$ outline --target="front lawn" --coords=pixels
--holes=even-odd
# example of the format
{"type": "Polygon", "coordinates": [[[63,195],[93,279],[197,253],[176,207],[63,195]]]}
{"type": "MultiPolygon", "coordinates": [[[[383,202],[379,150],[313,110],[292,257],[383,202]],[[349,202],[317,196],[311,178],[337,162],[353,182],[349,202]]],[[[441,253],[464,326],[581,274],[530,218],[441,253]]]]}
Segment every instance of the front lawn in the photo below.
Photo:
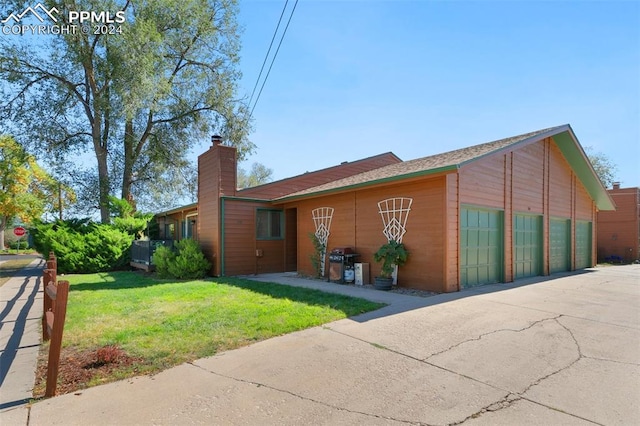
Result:
{"type": "MultiPolygon", "coordinates": [[[[71,283],[63,342],[64,346],[59,384],[63,380],[66,358],[87,358],[88,365],[75,368],[105,367],[105,359],[91,359],[87,354],[114,352],[106,355],[106,361],[125,360],[121,367],[98,370],[92,377],[70,387],[63,384],[62,390],[68,392],[80,388],[138,374],[157,372],[172,366],[276,336],[315,326],[380,308],[381,304],[315,290],[234,278],[230,278],[177,282],[161,280],[135,272],[116,272],[85,275],[68,275],[57,279],[67,279],[71,283]]],[[[34,392],[37,397],[44,383],[40,383],[34,392]]]]}

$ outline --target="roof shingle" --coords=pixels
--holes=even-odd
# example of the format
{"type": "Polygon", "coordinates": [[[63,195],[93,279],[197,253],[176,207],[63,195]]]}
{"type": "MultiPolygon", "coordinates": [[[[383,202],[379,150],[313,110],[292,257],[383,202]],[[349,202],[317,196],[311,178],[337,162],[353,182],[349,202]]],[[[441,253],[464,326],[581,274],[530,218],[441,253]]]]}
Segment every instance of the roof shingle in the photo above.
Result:
{"type": "Polygon", "coordinates": [[[293,193],[280,198],[280,200],[356,186],[364,185],[380,181],[418,174],[429,174],[437,171],[457,168],[463,164],[480,158],[516,144],[535,141],[569,128],[568,124],[544,129],[524,134],[477,145],[443,153],[389,165],[372,170],[293,193]]]}

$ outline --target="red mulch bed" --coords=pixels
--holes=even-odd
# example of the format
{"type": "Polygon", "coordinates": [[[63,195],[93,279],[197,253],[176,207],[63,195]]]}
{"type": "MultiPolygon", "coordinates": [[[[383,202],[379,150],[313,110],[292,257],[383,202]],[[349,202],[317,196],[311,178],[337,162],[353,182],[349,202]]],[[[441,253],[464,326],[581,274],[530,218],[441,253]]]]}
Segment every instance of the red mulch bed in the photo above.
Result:
{"type": "MultiPolygon", "coordinates": [[[[115,380],[114,374],[120,371],[128,376],[135,376],[137,371],[135,365],[142,363],[143,359],[128,356],[125,351],[117,346],[106,346],[100,348],[82,351],[74,348],[63,348],[61,352],[56,391],[56,395],[75,392],[86,388],[100,382],[107,383],[115,380]]],[[[44,345],[39,357],[36,372],[36,380],[33,393],[34,398],[44,397],[46,386],[48,351],[48,345],[44,345]]],[[[123,378],[119,374],[117,378],[123,378]]]]}

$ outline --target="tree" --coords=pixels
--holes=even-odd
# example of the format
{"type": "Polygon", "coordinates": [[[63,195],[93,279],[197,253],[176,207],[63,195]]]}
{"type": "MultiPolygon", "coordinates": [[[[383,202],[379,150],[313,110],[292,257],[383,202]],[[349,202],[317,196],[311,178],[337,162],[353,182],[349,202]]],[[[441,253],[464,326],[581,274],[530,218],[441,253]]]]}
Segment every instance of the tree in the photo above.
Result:
{"type": "Polygon", "coordinates": [[[35,159],[26,152],[23,147],[11,137],[4,135],[0,135],[0,249],[4,247],[4,233],[7,226],[11,226],[17,217],[25,223],[29,223],[38,218],[47,211],[53,211],[60,208],[59,204],[73,202],[73,193],[69,188],[65,187],[50,176],[36,163],[35,159]]]}
{"type": "Polygon", "coordinates": [[[586,153],[595,171],[605,188],[611,188],[613,183],[617,180],[616,175],[617,167],[607,155],[601,152],[596,152],[593,147],[590,146],[585,148],[586,153]]]}
{"type": "Polygon", "coordinates": [[[249,172],[246,171],[242,168],[238,168],[237,175],[237,185],[239,189],[247,188],[263,184],[272,181],[273,170],[260,163],[253,163],[249,172]]]}
{"type": "MultiPolygon", "coordinates": [[[[33,141],[40,147],[61,157],[66,153],[91,152],[96,161],[97,183],[96,201],[102,222],[109,223],[109,196],[120,190],[121,199],[130,199],[145,190],[143,182],[152,182],[166,170],[181,170],[188,166],[186,158],[190,146],[210,134],[221,133],[226,143],[236,145],[240,158],[253,151],[254,146],[247,138],[250,125],[246,106],[237,96],[239,36],[236,20],[237,10],[236,0],[77,0],[71,8],[58,1],[46,2],[48,8],[56,7],[60,25],[71,25],[69,10],[88,10],[98,12],[124,12],[126,19],[113,27],[121,33],[97,34],[80,32],[50,36],[50,49],[43,49],[42,43],[32,43],[35,37],[3,36],[0,42],[0,77],[4,82],[0,115],[21,141],[33,141]]],[[[24,2],[16,1],[0,7],[3,17],[23,9],[24,2]]]]}

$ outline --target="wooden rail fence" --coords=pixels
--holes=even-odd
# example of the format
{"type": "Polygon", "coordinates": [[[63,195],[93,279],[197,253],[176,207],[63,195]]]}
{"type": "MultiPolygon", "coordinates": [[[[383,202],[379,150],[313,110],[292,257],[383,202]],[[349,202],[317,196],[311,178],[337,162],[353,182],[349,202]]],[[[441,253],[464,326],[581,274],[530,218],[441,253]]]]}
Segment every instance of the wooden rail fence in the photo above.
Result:
{"type": "Polygon", "coordinates": [[[50,397],[55,396],[59,366],[64,325],[65,320],[69,288],[69,281],[57,281],[57,261],[53,252],[50,253],[46,268],[43,272],[44,294],[43,301],[42,336],[44,341],[50,340],[47,368],[47,375],[45,396],[50,397]]]}

